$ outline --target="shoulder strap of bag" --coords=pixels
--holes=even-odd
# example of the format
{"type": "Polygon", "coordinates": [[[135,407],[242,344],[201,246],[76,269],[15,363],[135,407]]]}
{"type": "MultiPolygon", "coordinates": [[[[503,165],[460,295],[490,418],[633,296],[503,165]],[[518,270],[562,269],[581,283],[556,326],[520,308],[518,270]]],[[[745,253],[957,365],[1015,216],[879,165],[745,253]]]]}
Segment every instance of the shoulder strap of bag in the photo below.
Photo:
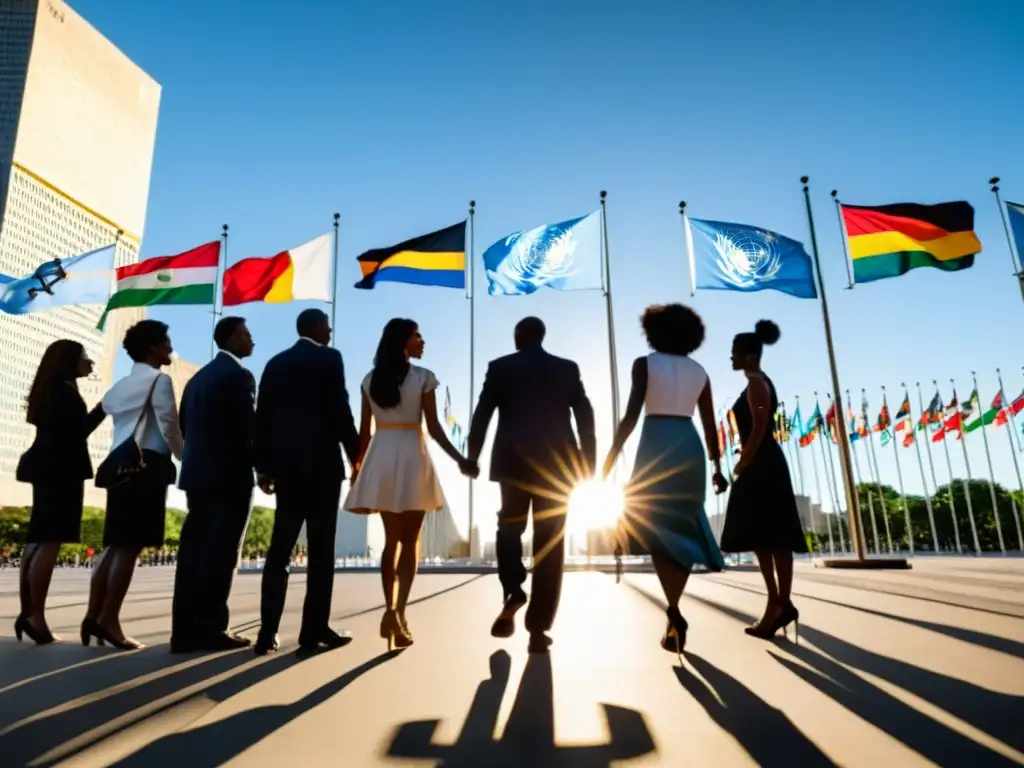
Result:
{"type": "Polygon", "coordinates": [[[133,430],[133,438],[137,443],[138,439],[138,431],[143,422],[147,412],[151,404],[156,384],[160,375],[158,372],[158,376],[154,380],[149,389],[148,393],[141,410],[135,426],[133,430]]]}

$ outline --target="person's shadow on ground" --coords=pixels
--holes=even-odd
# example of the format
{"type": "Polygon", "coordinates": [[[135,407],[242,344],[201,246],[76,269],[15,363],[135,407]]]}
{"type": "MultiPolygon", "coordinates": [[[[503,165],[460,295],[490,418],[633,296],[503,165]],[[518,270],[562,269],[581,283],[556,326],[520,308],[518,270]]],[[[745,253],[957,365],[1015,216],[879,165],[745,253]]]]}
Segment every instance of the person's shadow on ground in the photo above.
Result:
{"type": "Polygon", "coordinates": [[[498,741],[494,739],[500,705],[509,682],[511,659],[505,651],[499,651],[490,656],[490,677],[480,683],[457,741],[452,745],[436,744],[434,738],[439,720],[411,722],[399,726],[386,753],[391,758],[433,759],[446,768],[494,768],[530,766],[534,768],[577,766],[588,768],[609,767],[613,762],[636,758],[657,751],[653,739],[642,714],[634,710],[602,704],[611,739],[605,744],[571,746],[558,746],[555,741],[552,667],[549,654],[534,654],[528,659],[504,733],[498,741]]]}
{"type": "MultiPolygon", "coordinates": [[[[123,767],[151,768],[155,766],[187,764],[192,768],[222,765],[294,720],[329,700],[363,675],[398,655],[401,651],[392,651],[380,655],[350,670],[290,704],[264,706],[246,710],[207,725],[166,735],[112,765],[123,767]]],[[[216,690],[207,695],[216,695],[216,690]]]]}

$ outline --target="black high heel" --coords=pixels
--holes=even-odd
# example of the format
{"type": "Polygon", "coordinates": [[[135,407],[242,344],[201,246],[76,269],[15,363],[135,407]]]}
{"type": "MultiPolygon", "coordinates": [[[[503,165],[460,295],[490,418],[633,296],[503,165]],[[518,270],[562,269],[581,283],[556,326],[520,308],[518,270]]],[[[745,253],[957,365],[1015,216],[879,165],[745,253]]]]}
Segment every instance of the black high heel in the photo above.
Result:
{"type": "Polygon", "coordinates": [[[97,627],[96,621],[87,617],[83,621],[80,628],[80,637],[83,646],[89,646],[91,638],[95,637],[97,641],[97,646],[103,646],[106,642],[97,627]]]}
{"type": "Polygon", "coordinates": [[[122,650],[136,650],[145,648],[145,645],[126,636],[121,640],[116,639],[109,631],[97,622],[93,622],[93,626],[90,629],[90,634],[96,637],[101,646],[104,641],[113,647],[122,650]]]}
{"type": "Polygon", "coordinates": [[[685,646],[688,628],[688,624],[680,612],[678,607],[671,607],[666,610],[668,624],[665,633],[661,641],[661,647],[665,650],[677,654],[680,664],[682,664],[682,652],[685,646]]]}
{"type": "Polygon", "coordinates": [[[27,636],[38,645],[50,644],[58,640],[47,628],[42,632],[38,632],[24,616],[20,616],[15,620],[14,629],[17,640],[20,642],[23,634],[27,636]]]}
{"type": "Polygon", "coordinates": [[[784,636],[788,637],[787,627],[792,623],[794,626],[794,643],[799,645],[799,612],[792,602],[787,600],[783,605],[780,613],[773,626],[773,634],[779,629],[783,630],[784,636]]]}

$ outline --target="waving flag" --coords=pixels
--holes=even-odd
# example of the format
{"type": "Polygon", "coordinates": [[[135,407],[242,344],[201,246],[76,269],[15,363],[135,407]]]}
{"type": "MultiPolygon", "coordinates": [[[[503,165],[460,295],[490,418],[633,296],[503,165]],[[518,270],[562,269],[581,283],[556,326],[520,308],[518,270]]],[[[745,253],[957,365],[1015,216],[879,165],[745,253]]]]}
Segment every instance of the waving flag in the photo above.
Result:
{"type": "Polygon", "coordinates": [[[918,429],[924,429],[927,425],[941,423],[942,421],[943,403],[940,394],[937,390],[935,394],[918,421],[918,429]]]}
{"type": "Polygon", "coordinates": [[[366,251],[357,258],[363,279],[354,285],[359,289],[373,289],[377,282],[392,282],[461,289],[465,287],[466,220],[446,228],[407,240],[397,245],[366,251]]]}
{"type": "Polygon", "coordinates": [[[223,274],[223,306],[233,306],[253,302],[280,303],[303,300],[332,301],[334,289],[334,278],[331,234],[325,234],[304,244],[269,257],[246,258],[228,267],[223,274]]]}
{"type": "Polygon", "coordinates": [[[603,286],[601,252],[601,217],[599,211],[582,217],[553,224],[545,224],[531,229],[510,234],[491,245],[483,254],[483,259],[489,294],[493,296],[529,295],[544,287],[562,291],[599,289],[603,286]]]}
{"type": "Polygon", "coordinates": [[[39,312],[62,306],[104,304],[110,299],[112,281],[114,276],[115,244],[110,245],[67,259],[54,259],[40,265],[32,274],[19,278],[0,276],[0,311],[19,315],[39,312]]]}
{"type": "Polygon", "coordinates": [[[689,218],[685,218],[687,243],[691,259],[692,280],[694,289],[722,290],[744,292],[775,290],[800,298],[815,299],[817,295],[811,259],[801,243],[772,231],[748,225],[689,218]],[[694,228],[700,235],[696,247],[692,233],[694,228]]]}

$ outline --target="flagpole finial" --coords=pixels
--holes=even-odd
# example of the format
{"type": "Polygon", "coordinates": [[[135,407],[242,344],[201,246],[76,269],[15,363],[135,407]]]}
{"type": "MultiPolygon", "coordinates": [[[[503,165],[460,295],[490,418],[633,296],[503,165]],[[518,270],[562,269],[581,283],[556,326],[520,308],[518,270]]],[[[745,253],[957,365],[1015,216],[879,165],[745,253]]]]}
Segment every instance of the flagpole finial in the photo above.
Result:
{"type": "Polygon", "coordinates": [[[805,186],[803,186],[803,191],[808,191],[808,187],[809,177],[807,176],[802,176],[800,179],[801,184],[805,186]]]}
{"type": "Polygon", "coordinates": [[[607,191],[605,190],[601,190],[599,194],[600,200],[602,205],[605,203],[607,195],[607,191]]]}
{"type": "Polygon", "coordinates": [[[995,186],[993,185],[997,185],[1000,181],[1000,178],[998,176],[994,176],[989,179],[989,184],[995,186]]]}
{"type": "Polygon", "coordinates": [[[226,223],[222,225],[222,236],[227,236],[229,228],[228,223],[227,225],[226,223]]]}
{"type": "Polygon", "coordinates": [[[905,382],[901,382],[901,386],[905,387],[906,389],[906,386],[905,382]]]}
{"type": "Polygon", "coordinates": [[[334,226],[335,225],[336,227],[339,223],[340,217],[340,213],[336,212],[333,215],[334,226]]]}
{"type": "Polygon", "coordinates": [[[470,200],[469,203],[469,212],[472,216],[475,212],[475,208],[476,204],[475,200],[470,200]]]}
{"type": "Polygon", "coordinates": [[[830,195],[833,199],[836,199],[838,193],[836,189],[832,189],[830,195]]]}
{"type": "Polygon", "coordinates": [[[685,215],[686,202],[684,201],[680,201],[678,205],[680,215],[685,215]]]}

